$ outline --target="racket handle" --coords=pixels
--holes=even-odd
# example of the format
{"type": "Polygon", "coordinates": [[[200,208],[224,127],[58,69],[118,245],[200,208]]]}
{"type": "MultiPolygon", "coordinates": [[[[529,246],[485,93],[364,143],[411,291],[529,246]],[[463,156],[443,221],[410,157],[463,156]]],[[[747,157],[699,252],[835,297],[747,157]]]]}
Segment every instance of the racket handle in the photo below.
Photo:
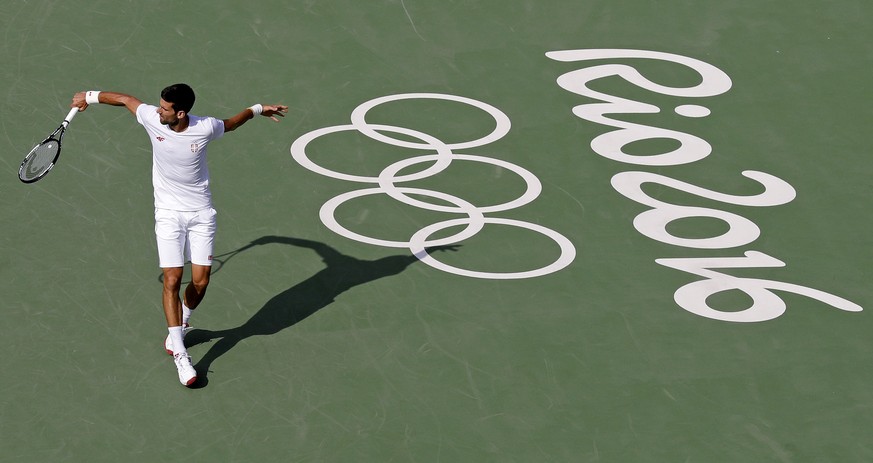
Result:
{"type": "Polygon", "coordinates": [[[66,126],[68,126],[70,122],[71,122],[73,118],[79,111],[79,109],[74,107],[75,108],[71,108],[70,112],[68,114],[65,118],[63,124],[66,126]]]}

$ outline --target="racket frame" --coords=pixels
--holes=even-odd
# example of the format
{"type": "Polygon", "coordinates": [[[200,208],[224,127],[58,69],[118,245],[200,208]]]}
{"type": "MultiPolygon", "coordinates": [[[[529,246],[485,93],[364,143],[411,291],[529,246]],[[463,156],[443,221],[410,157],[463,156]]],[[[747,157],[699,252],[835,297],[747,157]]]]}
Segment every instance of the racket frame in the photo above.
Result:
{"type": "Polygon", "coordinates": [[[66,129],[79,110],[78,108],[71,108],[68,114],[60,125],[46,139],[34,146],[21,163],[19,169],[19,180],[25,183],[33,183],[45,177],[52,169],[57,162],[59,158],[62,146],[61,145],[62,139],[66,129]],[[38,147],[52,141],[56,142],[58,146],[54,158],[47,168],[39,175],[33,178],[25,179],[23,174],[25,166],[36,151],[38,147]]]}

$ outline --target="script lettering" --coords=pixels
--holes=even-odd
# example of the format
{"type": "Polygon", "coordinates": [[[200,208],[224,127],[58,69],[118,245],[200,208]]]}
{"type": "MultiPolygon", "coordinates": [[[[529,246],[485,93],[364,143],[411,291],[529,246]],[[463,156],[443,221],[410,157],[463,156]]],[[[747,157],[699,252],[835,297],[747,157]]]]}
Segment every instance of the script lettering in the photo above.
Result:
{"type": "MultiPolygon", "coordinates": [[[[661,111],[658,106],[592,90],[588,83],[607,77],[617,76],[638,87],[664,95],[685,98],[712,97],[726,92],[733,86],[730,77],[718,68],[702,61],[679,55],[654,51],[615,49],[583,49],[548,52],[545,56],[560,62],[579,62],[596,60],[641,59],[657,60],[686,66],[699,73],[700,83],[690,87],[670,87],[653,82],[631,65],[611,63],[591,66],[565,73],[557,78],[558,85],[568,91],[600,102],[575,106],[571,112],[581,119],[616,129],[597,136],[589,144],[597,155],[623,163],[644,166],[674,166],[700,161],[712,153],[712,146],[700,137],[682,132],[613,119],[608,114],[657,114],[661,111]],[[680,145],[671,151],[642,155],[631,155],[623,149],[630,143],[653,139],[676,140],[680,145]]],[[[765,190],[757,195],[740,196],[721,193],[658,174],[636,171],[620,172],[611,178],[611,184],[618,193],[650,208],[634,217],[633,225],[642,235],[663,243],[679,247],[701,249],[726,249],[750,244],[760,236],[760,229],[754,222],[737,214],[717,209],[672,204],[654,198],[643,191],[643,184],[657,184],[715,201],[734,205],[760,207],[781,205],[792,201],[797,194],[791,185],[775,176],[759,171],[746,171],[741,174],[761,184],[765,190]],[[694,217],[718,219],[729,225],[722,235],[700,238],[678,237],[666,229],[671,222],[694,217]]],[[[724,257],[655,259],[658,264],[706,278],[683,286],[674,292],[674,302],[689,312],[712,319],[737,322],[757,322],[774,319],[786,312],[785,302],[771,291],[784,291],[807,296],[844,311],[861,311],[860,306],[837,296],[803,286],[776,281],[736,277],[709,270],[715,268],[783,267],[783,262],[760,252],[748,251],[744,257],[724,257]],[[739,290],[750,296],[754,302],[749,308],[739,311],[721,311],[709,306],[706,298],[727,290],[739,290]]],[[[675,106],[674,111],[683,117],[698,118],[710,116],[709,108],[693,103],[675,106]]]]}

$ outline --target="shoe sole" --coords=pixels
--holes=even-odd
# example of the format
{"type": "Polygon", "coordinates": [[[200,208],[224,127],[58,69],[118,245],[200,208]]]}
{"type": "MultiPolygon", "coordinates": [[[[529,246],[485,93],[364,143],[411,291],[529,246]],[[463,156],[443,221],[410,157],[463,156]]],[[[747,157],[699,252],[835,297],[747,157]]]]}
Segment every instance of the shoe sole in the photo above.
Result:
{"type": "MultiPolygon", "coordinates": [[[[198,377],[196,373],[196,369],[193,369],[193,364],[192,367],[193,372],[194,370],[194,375],[185,382],[184,383],[181,377],[179,377],[180,383],[187,387],[191,386],[197,381],[198,377]]],[[[188,358],[190,359],[190,355],[188,358]]],[[[178,369],[178,365],[177,363],[177,367],[178,369]]]]}

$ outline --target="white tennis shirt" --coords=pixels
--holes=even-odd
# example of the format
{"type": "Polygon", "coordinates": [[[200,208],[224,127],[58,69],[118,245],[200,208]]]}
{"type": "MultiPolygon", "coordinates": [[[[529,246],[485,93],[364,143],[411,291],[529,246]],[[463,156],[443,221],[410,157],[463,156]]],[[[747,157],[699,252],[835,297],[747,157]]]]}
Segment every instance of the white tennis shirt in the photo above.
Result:
{"type": "Polygon", "coordinates": [[[156,208],[180,211],[198,211],[211,208],[212,203],[207,162],[207,146],[210,141],[220,138],[224,133],[224,121],[211,117],[204,117],[189,115],[189,125],[185,131],[178,133],[161,124],[156,105],[141,104],[136,110],[137,121],[144,127],[150,137],[153,149],[153,163],[152,176],[156,208]]]}

